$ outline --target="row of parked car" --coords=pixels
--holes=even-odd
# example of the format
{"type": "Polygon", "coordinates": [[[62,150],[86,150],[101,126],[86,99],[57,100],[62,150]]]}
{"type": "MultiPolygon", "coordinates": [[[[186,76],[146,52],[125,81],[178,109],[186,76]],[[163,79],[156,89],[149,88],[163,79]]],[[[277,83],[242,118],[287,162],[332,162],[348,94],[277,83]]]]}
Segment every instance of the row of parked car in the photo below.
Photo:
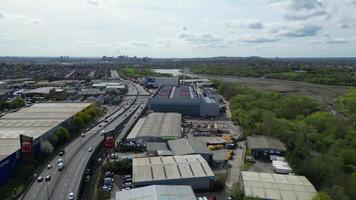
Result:
{"type": "Polygon", "coordinates": [[[113,177],[114,173],[109,171],[107,171],[106,170],[104,179],[103,183],[103,187],[102,188],[104,192],[108,192],[111,191],[114,183],[114,181],[113,177]]]}

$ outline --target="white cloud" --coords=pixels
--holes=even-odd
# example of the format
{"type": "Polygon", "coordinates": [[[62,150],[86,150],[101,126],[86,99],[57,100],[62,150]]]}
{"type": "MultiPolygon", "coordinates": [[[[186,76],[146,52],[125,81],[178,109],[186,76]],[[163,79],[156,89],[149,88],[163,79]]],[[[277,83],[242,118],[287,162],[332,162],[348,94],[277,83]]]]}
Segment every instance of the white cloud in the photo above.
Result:
{"type": "Polygon", "coordinates": [[[97,0],[87,0],[86,2],[93,5],[98,6],[99,5],[99,1],[97,0]]]}
{"type": "Polygon", "coordinates": [[[256,29],[263,29],[264,27],[264,26],[261,22],[254,20],[246,20],[242,21],[230,21],[224,22],[224,25],[228,28],[232,30],[241,29],[239,28],[256,29]]]}

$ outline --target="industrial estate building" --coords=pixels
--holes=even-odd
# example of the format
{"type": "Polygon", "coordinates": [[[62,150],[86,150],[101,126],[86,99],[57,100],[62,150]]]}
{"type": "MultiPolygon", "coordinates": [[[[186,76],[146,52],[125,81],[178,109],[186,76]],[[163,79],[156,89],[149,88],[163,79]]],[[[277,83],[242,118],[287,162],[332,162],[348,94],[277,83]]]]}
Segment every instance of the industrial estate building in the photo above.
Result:
{"type": "Polygon", "coordinates": [[[278,200],[310,200],[316,195],[316,191],[313,185],[308,181],[306,177],[302,176],[288,175],[284,175],[269,173],[265,173],[251,172],[243,171],[241,178],[241,191],[245,197],[255,197],[263,199],[278,200]]]}
{"type": "Polygon", "coordinates": [[[196,197],[191,187],[192,186],[172,185],[150,185],[152,186],[148,186],[139,188],[135,188],[130,190],[126,190],[118,192],[116,192],[116,195],[115,200],[139,200],[137,199],[144,200],[183,200],[181,199],[188,200],[196,200],[196,197]]]}
{"type": "Polygon", "coordinates": [[[35,155],[40,152],[41,141],[47,140],[58,128],[60,126],[66,126],[70,124],[73,116],[91,105],[90,103],[39,103],[26,108],[23,108],[16,112],[7,114],[0,118],[0,184],[5,182],[11,176],[18,165],[21,161],[20,150],[20,142],[19,135],[25,135],[29,137],[33,137],[33,154],[35,155]]]}
{"type": "Polygon", "coordinates": [[[198,154],[202,156],[208,163],[211,163],[213,158],[213,153],[208,150],[206,143],[205,143],[199,138],[180,138],[182,139],[172,140],[168,141],[169,146],[172,151],[175,155],[189,155],[198,154]]]}
{"type": "Polygon", "coordinates": [[[271,155],[284,155],[286,150],[286,148],[284,144],[278,139],[273,137],[267,136],[248,136],[247,139],[247,147],[251,149],[252,153],[255,157],[265,157],[269,159],[270,154],[271,155]]]}
{"type": "Polygon", "coordinates": [[[184,116],[192,116],[211,117],[215,117],[220,115],[220,104],[214,98],[205,97],[200,93],[192,86],[186,85],[174,85],[176,86],[168,85],[164,85],[166,86],[161,86],[149,101],[149,105],[150,109],[156,112],[176,112],[180,113],[184,116]]]}
{"type": "Polygon", "coordinates": [[[214,175],[211,169],[205,159],[199,155],[187,155],[183,156],[174,156],[158,157],[136,158],[133,159],[133,183],[134,187],[137,187],[151,185],[189,185],[195,190],[207,190],[211,189],[214,181],[214,175]]]}
{"type": "Polygon", "coordinates": [[[144,81],[145,86],[158,88],[159,87],[165,85],[178,85],[179,81],[178,82],[178,77],[145,77],[143,81],[144,81]]]}
{"type": "Polygon", "coordinates": [[[127,142],[133,141],[137,143],[154,142],[162,142],[174,139],[180,138],[182,135],[181,123],[182,124],[181,114],[177,113],[161,113],[155,112],[150,114],[146,117],[144,117],[138,120],[134,127],[129,134],[126,139],[127,142]]]}

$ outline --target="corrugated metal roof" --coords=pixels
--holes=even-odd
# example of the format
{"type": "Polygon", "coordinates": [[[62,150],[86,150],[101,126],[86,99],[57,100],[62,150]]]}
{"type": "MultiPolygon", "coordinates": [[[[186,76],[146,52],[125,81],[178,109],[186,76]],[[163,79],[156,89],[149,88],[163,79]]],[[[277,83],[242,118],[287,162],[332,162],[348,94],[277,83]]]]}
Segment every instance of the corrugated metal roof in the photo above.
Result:
{"type": "Polygon", "coordinates": [[[303,176],[285,175],[270,173],[266,173],[250,172],[242,171],[242,181],[244,192],[245,197],[258,197],[264,199],[287,200],[295,199],[296,200],[309,200],[313,198],[316,193],[314,186],[303,176]]]}
{"type": "Polygon", "coordinates": [[[153,112],[155,113],[151,113],[146,117],[139,120],[126,139],[130,139],[140,137],[181,137],[181,114],[177,113],[165,113],[153,112]]]}
{"type": "Polygon", "coordinates": [[[164,185],[153,185],[144,187],[118,192],[116,194],[115,200],[119,200],[196,200],[196,198],[191,186],[184,186],[164,185]]]}
{"type": "Polygon", "coordinates": [[[168,141],[169,146],[175,155],[180,155],[199,154],[203,154],[201,153],[207,154],[212,153],[208,150],[207,146],[201,139],[197,138],[182,138],[180,139],[172,140],[168,141]]]}
{"type": "Polygon", "coordinates": [[[211,169],[205,160],[199,155],[187,155],[185,156],[180,156],[158,157],[136,158],[133,159],[133,182],[136,183],[141,182],[145,182],[159,180],[180,179],[184,178],[205,177],[215,177],[211,169]]]}
{"type": "Polygon", "coordinates": [[[90,103],[38,103],[40,104],[35,104],[29,107],[23,108],[18,111],[13,113],[9,113],[4,116],[0,118],[0,155],[4,157],[13,153],[19,149],[20,147],[19,135],[21,134],[33,137],[35,139],[52,129],[82,110],[90,105],[90,103]]]}
{"type": "Polygon", "coordinates": [[[248,136],[247,139],[248,147],[252,149],[273,149],[282,151],[286,151],[286,147],[285,146],[279,139],[267,136],[248,136]]]}
{"type": "Polygon", "coordinates": [[[167,144],[164,142],[146,142],[146,149],[148,152],[162,150],[169,150],[167,144]]]}

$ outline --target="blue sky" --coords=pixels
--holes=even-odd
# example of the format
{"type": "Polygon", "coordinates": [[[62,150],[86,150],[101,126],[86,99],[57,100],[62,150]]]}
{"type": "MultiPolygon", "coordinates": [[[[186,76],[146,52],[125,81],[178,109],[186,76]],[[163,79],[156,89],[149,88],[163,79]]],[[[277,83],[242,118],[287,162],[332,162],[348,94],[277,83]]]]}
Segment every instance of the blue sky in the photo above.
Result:
{"type": "Polygon", "coordinates": [[[201,57],[224,56],[303,57],[356,56],[356,0],[1,0],[0,7],[0,56],[116,56],[120,54],[155,57],[201,57]]]}

